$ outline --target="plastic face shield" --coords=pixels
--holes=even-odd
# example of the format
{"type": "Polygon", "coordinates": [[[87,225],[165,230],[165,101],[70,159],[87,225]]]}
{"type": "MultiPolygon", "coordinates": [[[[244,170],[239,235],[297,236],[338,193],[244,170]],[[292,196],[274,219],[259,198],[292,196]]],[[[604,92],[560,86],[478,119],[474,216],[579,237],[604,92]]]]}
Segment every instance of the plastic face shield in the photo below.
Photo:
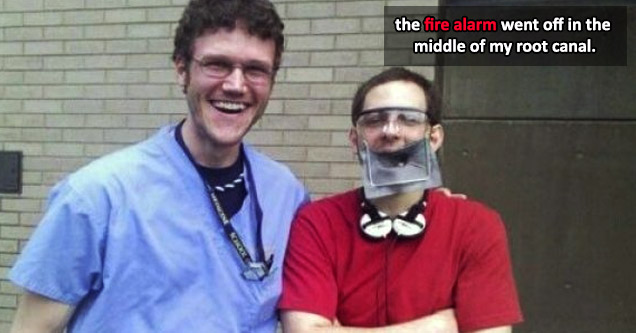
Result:
{"type": "Polygon", "coordinates": [[[426,140],[415,141],[397,151],[389,152],[376,151],[372,145],[376,140],[367,141],[367,138],[375,138],[386,135],[408,134],[411,138],[424,137],[427,124],[427,115],[425,111],[417,108],[393,106],[369,109],[360,112],[355,124],[361,132],[362,138],[362,153],[367,159],[365,166],[370,186],[385,186],[416,182],[428,179],[430,172],[430,161],[428,157],[430,146],[426,140]]]}
{"type": "Polygon", "coordinates": [[[428,140],[420,140],[395,152],[376,153],[371,150],[366,142],[363,142],[366,157],[368,161],[365,166],[369,181],[371,186],[386,186],[425,181],[430,177],[430,159],[428,158],[430,153],[430,145],[428,140]]]}
{"type": "Polygon", "coordinates": [[[430,142],[426,137],[427,115],[425,111],[420,109],[407,107],[383,107],[361,111],[356,121],[356,125],[360,139],[359,146],[359,157],[363,168],[362,177],[366,197],[370,199],[401,193],[441,186],[441,177],[435,155],[430,146],[430,142]],[[398,134],[408,135],[412,139],[421,138],[396,151],[387,152],[379,151],[371,145],[377,140],[372,139],[384,135],[396,135],[398,134]]]}
{"type": "Polygon", "coordinates": [[[421,190],[442,186],[442,180],[436,157],[430,146],[429,140],[425,138],[396,152],[386,153],[375,153],[367,147],[365,142],[361,143],[359,156],[362,166],[362,181],[366,199],[372,199],[395,194],[421,190]],[[409,155],[405,162],[400,154],[409,155]]]}

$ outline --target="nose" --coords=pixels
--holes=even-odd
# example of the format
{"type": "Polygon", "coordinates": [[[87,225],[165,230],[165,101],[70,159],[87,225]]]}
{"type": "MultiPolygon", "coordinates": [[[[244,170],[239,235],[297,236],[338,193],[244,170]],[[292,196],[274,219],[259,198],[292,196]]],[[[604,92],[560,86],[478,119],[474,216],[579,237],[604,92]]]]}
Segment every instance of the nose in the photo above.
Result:
{"type": "Polygon", "coordinates": [[[396,138],[400,133],[400,126],[397,118],[392,117],[387,120],[382,129],[383,134],[387,137],[390,138],[396,138]]]}
{"type": "Polygon", "coordinates": [[[226,92],[238,94],[243,94],[246,88],[244,75],[242,69],[237,67],[233,69],[231,73],[224,79],[223,86],[224,91],[226,92]]]}

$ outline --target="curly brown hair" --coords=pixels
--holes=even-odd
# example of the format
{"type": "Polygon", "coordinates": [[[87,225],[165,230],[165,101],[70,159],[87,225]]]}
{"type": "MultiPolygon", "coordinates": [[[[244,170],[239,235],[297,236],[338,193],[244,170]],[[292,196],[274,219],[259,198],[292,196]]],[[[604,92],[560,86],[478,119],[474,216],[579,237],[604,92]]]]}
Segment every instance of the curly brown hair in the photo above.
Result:
{"type": "Polygon", "coordinates": [[[237,22],[245,25],[249,33],[264,40],[272,39],[275,43],[274,71],[279,68],[284,45],[283,24],[272,3],[266,0],[191,0],[184,10],[175,33],[172,61],[183,60],[187,67],[192,59],[194,40],[207,31],[215,31],[220,28],[235,29],[237,22]]]}

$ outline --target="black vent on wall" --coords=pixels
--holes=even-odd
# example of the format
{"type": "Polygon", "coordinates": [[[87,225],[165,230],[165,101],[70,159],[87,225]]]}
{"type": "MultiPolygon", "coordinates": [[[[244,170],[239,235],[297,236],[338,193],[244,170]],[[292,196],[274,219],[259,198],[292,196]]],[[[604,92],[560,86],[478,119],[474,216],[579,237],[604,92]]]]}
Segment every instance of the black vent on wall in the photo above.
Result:
{"type": "Polygon", "coordinates": [[[13,193],[17,194],[21,193],[22,184],[21,180],[22,168],[22,152],[18,151],[0,151],[0,193],[13,193]]]}

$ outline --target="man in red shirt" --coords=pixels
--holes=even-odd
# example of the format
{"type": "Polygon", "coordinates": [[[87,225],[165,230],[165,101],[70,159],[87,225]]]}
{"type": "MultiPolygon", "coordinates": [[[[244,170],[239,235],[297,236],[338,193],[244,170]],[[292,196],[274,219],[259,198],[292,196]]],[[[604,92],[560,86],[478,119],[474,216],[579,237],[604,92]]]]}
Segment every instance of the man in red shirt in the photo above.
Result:
{"type": "Polygon", "coordinates": [[[442,185],[435,153],[442,145],[444,133],[440,123],[440,102],[429,81],[420,75],[402,68],[392,68],[373,77],[359,88],[352,103],[352,128],[349,135],[351,144],[361,161],[363,187],[314,202],[302,208],[293,224],[284,267],[283,294],[280,303],[283,327],[286,332],[345,332],[354,331],[407,332],[511,332],[511,325],[522,320],[512,273],[504,225],[496,212],[476,202],[449,197],[431,189],[442,185]]]}

